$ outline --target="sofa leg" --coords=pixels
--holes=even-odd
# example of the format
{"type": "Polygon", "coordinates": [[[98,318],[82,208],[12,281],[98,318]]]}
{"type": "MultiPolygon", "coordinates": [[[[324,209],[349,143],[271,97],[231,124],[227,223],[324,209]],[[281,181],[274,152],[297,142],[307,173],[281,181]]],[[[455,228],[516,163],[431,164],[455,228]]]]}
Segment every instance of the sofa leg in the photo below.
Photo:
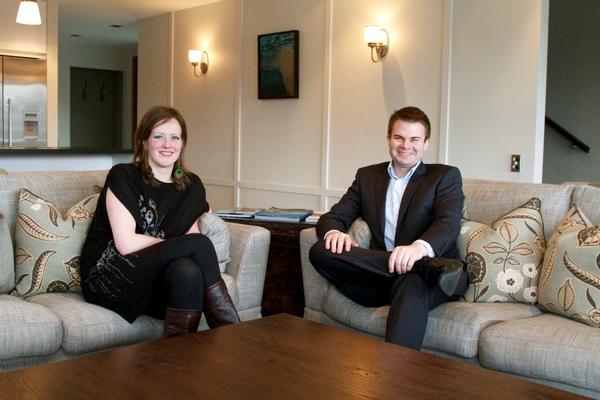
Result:
{"type": "Polygon", "coordinates": [[[239,323],[240,320],[234,305],[228,292],[224,281],[221,279],[216,283],[205,289],[203,311],[207,321],[208,326],[212,328],[224,325],[239,323]]]}
{"type": "Polygon", "coordinates": [[[202,312],[201,310],[193,309],[176,309],[167,307],[164,323],[164,328],[163,337],[168,337],[188,334],[189,333],[193,333],[197,331],[202,312]]]}

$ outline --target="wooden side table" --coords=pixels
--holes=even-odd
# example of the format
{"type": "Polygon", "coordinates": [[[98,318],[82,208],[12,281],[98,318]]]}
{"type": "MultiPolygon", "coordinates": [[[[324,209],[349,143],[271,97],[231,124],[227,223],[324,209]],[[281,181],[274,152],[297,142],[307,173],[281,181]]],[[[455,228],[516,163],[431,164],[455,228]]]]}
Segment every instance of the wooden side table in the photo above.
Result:
{"type": "Polygon", "coordinates": [[[314,227],[315,224],[265,221],[260,221],[252,219],[242,219],[224,218],[229,222],[260,226],[269,230],[271,234],[266,275],[261,306],[263,317],[279,313],[287,313],[302,317],[304,310],[304,298],[301,267],[299,236],[301,230],[314,227]]]}

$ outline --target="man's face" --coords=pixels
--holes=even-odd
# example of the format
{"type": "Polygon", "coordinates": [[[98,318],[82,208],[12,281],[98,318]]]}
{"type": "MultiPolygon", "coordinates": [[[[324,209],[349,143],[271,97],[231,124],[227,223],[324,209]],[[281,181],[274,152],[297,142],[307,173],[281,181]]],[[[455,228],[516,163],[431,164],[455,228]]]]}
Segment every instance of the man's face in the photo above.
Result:
{"type": "Polygon", "coordinates": [[[430,141],[425,139],[426,131],[424,125],[419,122],[409,122],[401,120],[397,120],[394,124],[391,133],[388,137],[388,143],[390,155],[391,156],[395,172],[400,177],[405,176],[408,171],[417,163],[421,160],[424,153],[427,149],[430,141]]]}

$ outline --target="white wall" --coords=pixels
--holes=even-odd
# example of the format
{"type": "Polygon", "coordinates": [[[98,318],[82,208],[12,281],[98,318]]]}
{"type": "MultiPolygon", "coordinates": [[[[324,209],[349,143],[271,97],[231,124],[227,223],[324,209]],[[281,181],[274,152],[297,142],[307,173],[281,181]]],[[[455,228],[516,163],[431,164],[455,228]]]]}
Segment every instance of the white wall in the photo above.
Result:
{"type": "Polygon", "coordinates": [[[439,1],[408,0],[402,1],[377,0],[369,2],[368,6],[361,0],[339,0],[333,2],[333,12],[331,58],[330,140],[327,194],[336,197],[342,194],[352,181],[357,168],[389,159],[386,139],[388,118],[395,110],[408,105],[418,106],[429,115],[432,125],[432,143],[424,158],[428,162],[435,162],[437,158],[439,115],[441,84],[443,7],[439,1]],[[370,24],[378,24],[386,28],[390,37],[390,47],[388,55],[379,63],[372,63],[369,51],[362,38],[362,27],[370,24]]]}
{"type": "Polygon", "coordinates": [[[542,182],[542,169],[547,33],[548,1],[496,0],[452,0],[450,4],[452,17],[449,59],[449,100],[447,137],[449,154],[447,162],[460,167],[464,177],[518,181],[542,182]],[[510,172],[511,154],[521,154],[521,173],[510,172]]]}
{"type": "Polygon", "coordinates": [[[153,69],[147,76],[140,74],[140,89],[152,85],[159,88],[144,99],[144,106],[165,101],[167,92],[172,93],[172,104],[182,111],[189,124],[190,138],[187,155],[189,166],[204,179],[213,209],[234,205],[327,208],[345,191],[358,167],[388,159],[385,136],[388,116],[396,109],[410,104],[423,108],[433,121],[432,144],[424,159],[428,162],[447,162],[459,166],[466,177],[535,181],[541,172],[539,117],[545,79],[545,28],[548,0],[445,0],[376,0],[369,2],[354,0],[224,0],[212,4],[173,13],[174,17],[156,17],[140,23],[140,70],[153,69]],[[300,29],[300,99],[257,100],[257,34],[300,29]],[[372,63],[362,38],[362,26],[379,23],[390,33],[390,52],[380,63],[372,63]],[[196,79],[186,57],[187,49],[208,48],[211,61],[208,74],[196,79]],[[141,51],[157,41],[156,32],[167,32],[172,29],[173,43],[157,42],[165,57],[172,53],[171,66],[141,51]],[[510,153],[520,153],[523,158],[523,172],[512,176],[508,172],[510,153]]]}
{"type": "Polygon", "coordinates": [[[58,58],[58,4],[52,1],[47,7],[47,26],[46,30],[47,46],[47,135],[47,143],[48,147],[58,147],[58,120],[59,116],[58,93],[58,77],[59,73],[58,58]]]}
{"type": "Polygon", "coordinates": [[[138,42],[138,106],[137,111],[138,123],[145,111],[154,105],[167,104],[172,104],[171,93],[171,60],[172,30],[171,21],[172,15],[169,13],[141,20],[138,26],[138,37],[145,39],[138,42]]]}
{"type": "Polygon", "coordinates": [[[235,167],[236,157],[235,149],[237,134],[240,37],[240,3],[236,0],[225,0],[217,3],[176,12],[174,19],[173,75],[173,104],[186,118],[189,134],[188,138],[187,163],[192,170],[199,172],[209,191],[209,199],[212,207],[233,203],[236,177],[235,167]],[[209,53],[209,73],[196,77],[193,72],[193,68],[188,61],[188,53],[189,49],[203,49],[209,53]]]}
{"type": "Polygon", "coordinates": [[[240,141],[240,180],[243,188],[240,194],[240,203],[246,205],[259,204],[265,206],[279,206],[319,208],[319,191],[321,176],[321,146],[323,131],[323,96],[324,76],[323,59],[325,51],[325,21],[326,1],[320,0],[293,1],[254,0],[245,2],[243,11],[241,96],[240,141]],[[299,40],[299,99],[276,99],[258,100],[257,35],[296,29],[300,31],[299,40]]]}

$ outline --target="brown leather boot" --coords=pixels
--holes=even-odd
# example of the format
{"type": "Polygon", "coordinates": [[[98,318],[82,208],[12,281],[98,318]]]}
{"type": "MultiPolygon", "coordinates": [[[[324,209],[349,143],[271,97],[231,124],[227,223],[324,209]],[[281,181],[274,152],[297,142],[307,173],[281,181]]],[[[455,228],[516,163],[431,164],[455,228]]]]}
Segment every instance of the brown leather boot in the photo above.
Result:
{"type": "Polygon", "coordinates": [[[167,307],[164,323],[164,328],[163,337],[168,337],[182,335],[196,332],[199,324],[202,312],[201,310],[193,309],[176,309],[167,307]]]}
{"type": "Polygon", "coordinates": [[[225,282],[221,279],[216,283],[205,289],[203,311],[207,321],[208,326],[212,328],[224,325],[239,323],[240,320],[234,305],[228,292],[225,282]]]}

